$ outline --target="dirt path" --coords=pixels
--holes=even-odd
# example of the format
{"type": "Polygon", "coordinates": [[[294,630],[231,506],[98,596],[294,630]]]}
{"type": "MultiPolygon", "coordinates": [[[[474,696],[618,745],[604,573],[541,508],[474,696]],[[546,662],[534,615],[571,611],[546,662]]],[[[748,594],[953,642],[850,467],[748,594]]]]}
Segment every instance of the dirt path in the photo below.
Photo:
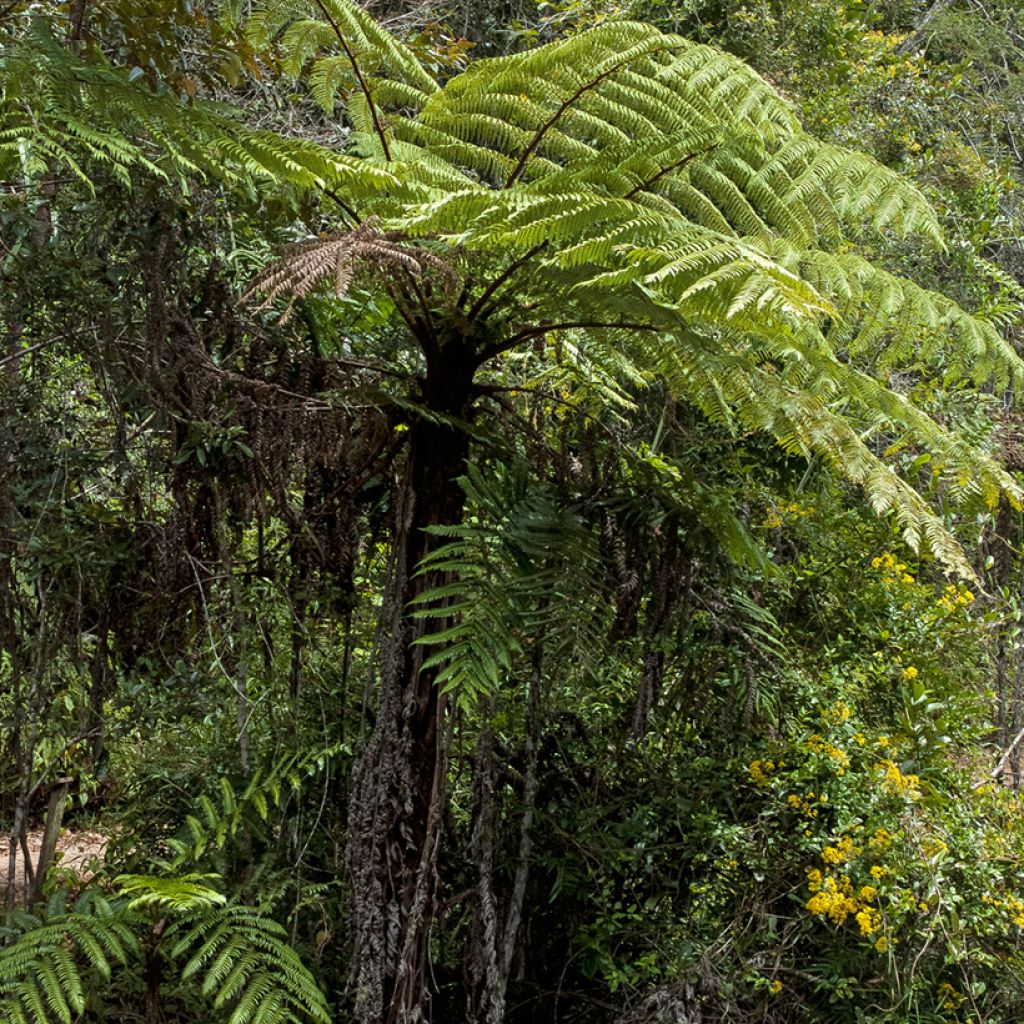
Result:
{"type": "MultiPolygon", "coordinates": [[[[87,867],[93,859],[102,859],[107,843],[107,837],[97,832],[85,830],[64,833],[57,843],[57,868],[74,870],[84,881],[92,874],[87,867]]],[[[7,885],[8,875],[8,843],[0,838],[0,905],[7,885]]],[[[28,841],[33,863],[38,861],[43,835],[42,829],[29,832],[28,841]]],[[[20,849],[15,881],[16,900],[20,902],[24,898],[25,886],[22,857],[20,849]]]]}

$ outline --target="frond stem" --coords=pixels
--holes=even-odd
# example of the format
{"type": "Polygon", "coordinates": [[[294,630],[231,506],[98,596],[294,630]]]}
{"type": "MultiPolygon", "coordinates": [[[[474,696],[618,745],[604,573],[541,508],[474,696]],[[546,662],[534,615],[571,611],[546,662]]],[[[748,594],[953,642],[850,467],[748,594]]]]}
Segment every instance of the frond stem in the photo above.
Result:
{"type": "Polygon", "coordinates": [[[337,22],[325,5],[322,0],[315,0],[317,5],[333,29],[351,66],[361,90],[366,99],[369,108],[375,131],[381,143],[386,161],[391,162],[392,156],[382,120],[378,109],[372,97],[371,91],[363,75],[355,55],[337,22]]]}
{"type": "Polygon", "coordinates": [[[484,312],[488,302],[497,291],[503,285],[524,265],[545,248],[549,243],[545,240],[532,248],[521,257],[513,262],[487,286],[467,314],[470,321],[474,320],[484,312]]]}
{"type": "MultiPolygon", "coordinates": [[[[580,98],[627,65],[639,56],[633,56],[622,60],[582,85],[562,103],[552,116],[538,129],[525,149],[506,182],[504,187],[509,188],[519,179],[525,170],[528,161],[543,140],[545,135],[580,98]]],[[[639,57],[648,57],[655,53],[678,48],[673,43],[665,46],[644,51],[639,57]]]]}
{"type": "Polygon", "coordinates": [[[495,356],[511,349],[525,341],[554,331],[576,329],[613,329],[658,332],[658,328],[651,325],[628,322],[570,321],[536,326],[522,331],[500,342],[495,343],[483,349],[477,358],[478,366],[495,356]]]}
{"type": "Polygon", "coordinates": [[[334,189],[327,186],[321,186],[321,191],[339,206],[353,221],[357,225],[361,224],[362,220],[356,212],[334,189]]]}
{"type": "Polygon", "coordinates": [[[640,192],[648,189],[667,175],[683,168],[698,156],[708,152],[715,147],[708,147],[703,150],[688,154],[674,163],[660,170],[654,175],[638,184],[623,197],[628,200],[632,199],[640,192]]]}

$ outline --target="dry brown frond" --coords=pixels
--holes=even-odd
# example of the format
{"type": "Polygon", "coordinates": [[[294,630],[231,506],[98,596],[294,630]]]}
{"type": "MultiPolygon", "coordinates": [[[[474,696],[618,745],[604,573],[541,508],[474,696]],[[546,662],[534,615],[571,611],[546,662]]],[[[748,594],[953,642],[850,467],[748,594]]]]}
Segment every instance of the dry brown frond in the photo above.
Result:
{"type": "Polygon", "coordinates": [[[440,278],[446,295],[451,295],[457,284],[457,275],[448,262],[429,250],[403,243],[399,232],[381,232],[378,218],[370,218],[350,231],[326,235],[293,245],[277,260],[267,266],[252,282],[240,300],[248,303],[257,293],[265,296],[256,310],[268,308],[276,299],[284,295],[290,296],[291,300],[280,321],[288,320],[294,300],[303,298],[325,279],[333,278],[333,293],[340,298],[347,293],[359,263],[367,263],[387,272],[397,272],[419,277],[431,270],[440,278]]]}

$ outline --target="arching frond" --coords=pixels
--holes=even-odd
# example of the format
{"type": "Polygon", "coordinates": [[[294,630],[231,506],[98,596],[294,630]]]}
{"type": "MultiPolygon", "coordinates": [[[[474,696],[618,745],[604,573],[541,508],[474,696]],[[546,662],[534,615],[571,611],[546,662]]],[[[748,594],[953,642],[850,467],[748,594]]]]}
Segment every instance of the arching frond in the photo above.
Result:
{"type": "Polygon", "coordinates": [[[221,105],[206,103],[184,104],[169,94],[155,94],[123,70],[79,60],[58,44],[42,25],[36,25],[23,42],[3,59],[0,99],[0,166],[6,168],[5,177],[30,179],[50,172],[53,166],[66,167],[89,184],[91,165],[102,166],[127,186],[135,169],[164,178],[205,175],[241,185],[261,178],[313,190],[327,186],[363,196],[399,185],[390,173],[350,157],[337,155],[314,143],[248,127],[238,114],[221,105]]]}
{"type": "Polygon", "coordinates": [[[432,650],[425,665],[438,667],[437,682],[469,705],[483,695],[495,693],[510,676],[516,658],[528,643],[543,635],[547,652],[596,669],[609,602],[603,599],[605,574],[595,538],[573,511],[559,507],[556,497],[544,487],[527,485],[524,477],[490,480],[473,466],[461,483],[477,515],[462,525],[436,529],[445,542],[424,561],[421,572],[443,572],[451,581],[424,593],[417,603],[416,616],[440,623],[440,627],[418,641],[432,650]]]}

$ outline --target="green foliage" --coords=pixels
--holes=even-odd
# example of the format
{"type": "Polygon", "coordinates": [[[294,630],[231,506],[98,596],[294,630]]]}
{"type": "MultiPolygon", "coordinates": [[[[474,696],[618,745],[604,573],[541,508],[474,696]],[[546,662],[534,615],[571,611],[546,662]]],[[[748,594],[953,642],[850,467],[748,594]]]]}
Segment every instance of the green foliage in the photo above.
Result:
{"type": "Polygon", "coordinates": [[[303,778],[324,770],[325,762],[344,748],[339,745],[325,750],[309,750],[285,756],[265,770],[256,769],[238,793],[228,778],[220,777],[214,796],[203,793],[198,798],[195,813],[185,815],[183,831],[187,831],[188,841],[173,836],[166,841],[174,855],[167,867],[173,871],[188,863],[195,863],[221,850],[241,833],[267,827],[271,811],[280,809],[287,800],[301,792],[303,778]]]}
{"type": "Polygon", "coordinates": [[[516,656],[541,639],[548,654],[593,670],[607,613],[603,569],[595,539],[572,510],[560,508],[555,493],[532,484],[525,472],[513,470],[503,479],[489,479],[473,466],[461,482],[470,502],[470,516],[459,526],[436,528],[435,533],[447,540],[424,559],[420,571],[441,573],[451,581],[426,591],[417,601],[419,617],[444,620],[445,626],[416,641],[438,650],[430,654],[423,667],[438,666],[437,682],[470,709],[484,696],[495,693],[512,670],[516,656]]]}
{"type": "Polygon", "coordinates": [[[54,39],[45,22],[38,21],[4,56],[0,71],[0,172],[12,180],[37,181],[57,171],[69,170],[90,186],[97,171],[103,169],[122,185],[131,186],[133,169],[167,180],[205,174],[251,189],[256,181],[273,181],[309,189],[341,185],[349,188],[356,177],[361,189],[387,188],[392,178],[307,141],[249,128],[231,108],[207,102],[182,103],[176,96],[149,91],[130,71],[75,57],[54,39]]]}
{"type": "Polygon", "coordinates": [[[110,981],[113,967],[126,965],[131,957],[139,952],[139,939],[118,913],[118,906],[97,893],[88,893],[67,908],[63,895],[52,897],[44,918],[22,912],[11,916],[2,933],[6,943],[0,950],[0,1009],[12,1024],[45,1024],[51,1020],[67,1024],[85,1012],[87,995],[92,988],[110,981]]]}
{"type": "MultiPolygon", "coordinates": [[[[572,3],[479,49],[488,54],[543,40],[527,51],[485,60],[438,28],[387,31],[349,0],[255,3],[239,34],[238,5],[116,0],[90,9],[77,43],[62,16],[20,3],[3,29],[0,163],[4,274],[0,518],[0,738],[4,825],[27,786],[33,826],[55,775],[78,778],[70,824],[110,828],[107,864],[86,888],[70,866],[50,874],[51,906],[8,914],[0,951],[0,1014],[25,1023],[130,1019],[157,1002],[166,1021],[347,1020],[355,878],[348,755],[379,727],[407,729],[372,713],[393,608],[411,438],[425,422],[464,434],[463,518],[433,530],[402,628],[413,631],[451,714],[434,722],[449,765],[426,967],[436,1020],[473,1018],[489,951],[510,943],[505,1021],[763,1020],[769,1024],[999,1024],[1021,1018],[1022,878],[1018,756],[1002,757],[1020,729],[1020,519],[1015,416],[1021,288],[1013,155],[1016,21],[1008,6],[952,7],[903,49],[919,13],[912,4],[634,3],[625,22],[603,3],[572,3]],[[308,238],[272,269],[297,298],[288,324],[230,299],[280,244],[308,238]],[[431,402],[470,363],[467,404],[431,402]]],[[[386,785],[407,766],[384,759],[373,773],[376,820],[407,812],[386,785]]],[[[388,871],[416,837],[403,819],[388,834],[388,871]]]]}

